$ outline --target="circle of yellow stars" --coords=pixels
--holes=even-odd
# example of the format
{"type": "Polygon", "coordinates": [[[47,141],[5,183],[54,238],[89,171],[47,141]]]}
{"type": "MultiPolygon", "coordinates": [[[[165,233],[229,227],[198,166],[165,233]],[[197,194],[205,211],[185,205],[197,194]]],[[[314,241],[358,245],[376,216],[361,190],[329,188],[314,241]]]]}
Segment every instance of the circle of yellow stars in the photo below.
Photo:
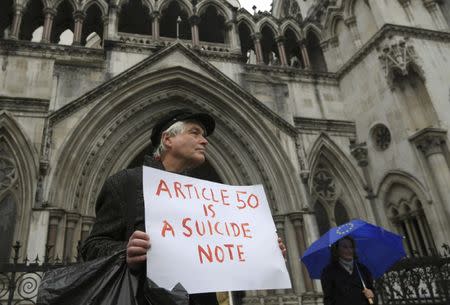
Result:
{"type": "Polygon", "coordinates": [[[352,231],[354,226],[354,224],[350,223],[349,224],[345,224],[340,226],[336,229],[336,233],[339,235],[344,235],[352,231]]]}

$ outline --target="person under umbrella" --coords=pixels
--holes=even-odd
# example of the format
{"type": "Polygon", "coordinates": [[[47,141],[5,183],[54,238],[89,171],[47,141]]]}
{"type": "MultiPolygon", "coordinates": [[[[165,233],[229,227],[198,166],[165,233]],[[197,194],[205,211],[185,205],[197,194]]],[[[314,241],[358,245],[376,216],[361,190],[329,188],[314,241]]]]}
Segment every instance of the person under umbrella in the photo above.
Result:
{"type": "Polygon", "coordinates": [[[356,261],[357,257],[355,250],[355,240],[349,236],[345,236],[331,246],[331,260],[328,266],[323,269],[321,280],[324,296],[324,305],[358,305],[375,304],[375,299],[372,275],[367,267],[356,261]]]}
{"type": "Polygon", "coordinates": [[[331,229],[317,240],[310,245],[301,258],[312,279],[321,279],[324,286],[324,305],[365,305],[375,301],[373,288],[372,277],[376,279],[380,277],[396,263],[406,255],[403,245],[403,237],[378,226],[371,224],[359,219],[354,220],[331,229]]]}

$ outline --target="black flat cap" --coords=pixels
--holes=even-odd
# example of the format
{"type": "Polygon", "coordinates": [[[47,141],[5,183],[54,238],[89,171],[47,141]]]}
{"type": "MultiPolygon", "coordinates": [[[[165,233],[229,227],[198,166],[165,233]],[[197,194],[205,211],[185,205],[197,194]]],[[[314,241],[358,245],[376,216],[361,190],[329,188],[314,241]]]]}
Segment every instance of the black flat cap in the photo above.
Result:
{"type": "Polygon", "coordinates": [[[175,123],[181,121],[190,121],[190,120],[198,122],[205,128],[206,136],[208,136],[212,134],[215,128],[215,121],[212,116],[206,113],[195,113],[187,109],[178,109],[170,112],[165,116],[160,119],[155,125],[152,130],[151,137],[151,142],[153,147],[156,148],[160,144],[161,138],[162,133],[175,123]]]}

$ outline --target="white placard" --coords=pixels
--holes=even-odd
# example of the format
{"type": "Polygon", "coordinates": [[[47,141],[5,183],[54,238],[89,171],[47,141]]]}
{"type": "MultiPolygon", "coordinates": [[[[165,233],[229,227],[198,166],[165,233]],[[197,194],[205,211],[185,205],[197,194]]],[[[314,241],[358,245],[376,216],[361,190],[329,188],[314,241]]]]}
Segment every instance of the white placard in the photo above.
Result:
{"type": "Polygon", "coordinates": [[[147,276],[160,286],[170,290],[178,283],[182,284],[189,293],[247,290],[291,288],[291,283],[282,254],[278,246],[276,230],[262,185],[248,186],[231,186],[202,180],[155,169],[144,166],[143,175],[143,185],[145,205],[145,215],[146,231],[150,237],[151,247],[147,256],[147,276]]]}

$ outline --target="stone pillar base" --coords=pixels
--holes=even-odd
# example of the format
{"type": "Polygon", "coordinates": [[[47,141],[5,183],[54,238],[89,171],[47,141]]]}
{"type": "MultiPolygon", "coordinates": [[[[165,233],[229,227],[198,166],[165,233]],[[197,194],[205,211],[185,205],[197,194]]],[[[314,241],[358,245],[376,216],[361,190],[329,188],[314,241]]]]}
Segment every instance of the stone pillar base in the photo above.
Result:
{"type": "Polygon", "coordinates": [[[306,292],[302,294],[301,299],[301,304],[304,305],[322,305],[323,303],[323,296],[321,293],[313,292],[306,292]]]}
{"type": "MultiPolygon", "coordinates": [[[[247,297],[243,298],[243,305],[300,305],[301,303],[301,297],[294,294],[287,294],[283,295],[273,295],[261,297],[262,296],[251,297],[247,297]]],[[[313,303],[309,303],[307,304],[311,304],[313,303]]]]}

